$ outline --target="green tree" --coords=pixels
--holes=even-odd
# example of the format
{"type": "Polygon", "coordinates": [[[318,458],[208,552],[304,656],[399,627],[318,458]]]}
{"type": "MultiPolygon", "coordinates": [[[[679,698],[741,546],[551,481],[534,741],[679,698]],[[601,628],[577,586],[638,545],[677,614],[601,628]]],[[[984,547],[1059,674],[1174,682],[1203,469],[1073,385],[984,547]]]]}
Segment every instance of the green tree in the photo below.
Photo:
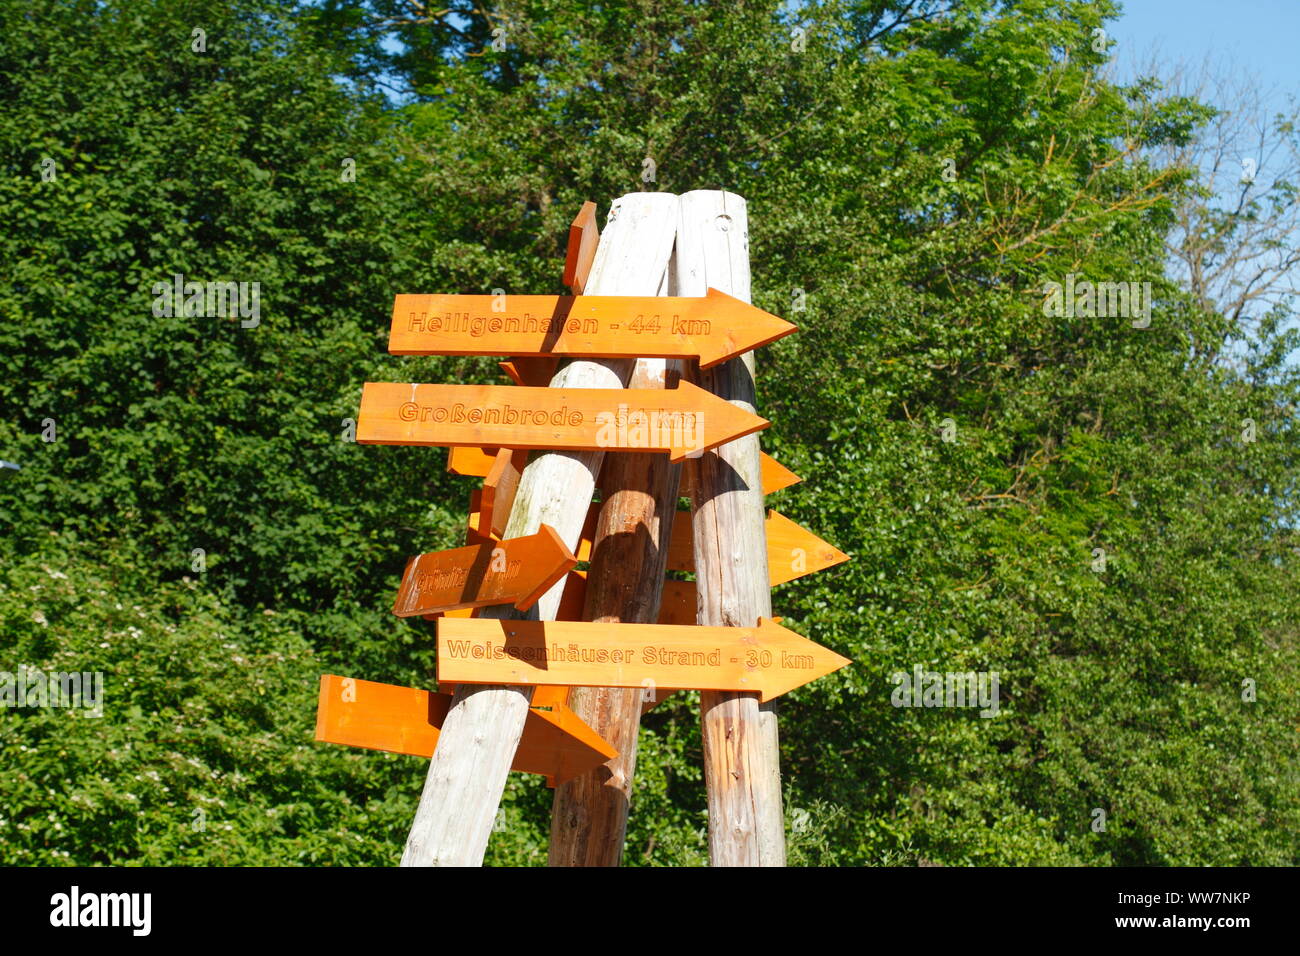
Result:
{"type": "MultiPolygon", "coordinates": [[[[396,291],[558,291],[564,227],[580,204],[640,189],[728,188],[748,200],[755,301],[802,327],[759,356],[766,448],[805,479],[772,504],[854,556],[849,564],[781,587],[773,604],[798,630],[854,659],[855,665],[791,694],[780,713],[792,861],[835,864],[1283,864],[1297,861],[1297,395],[1287,303],[1254,327],[1206,308],[1167,276],[1163,243],[1200,173],[1143,157],[1189,140],[1211,110],[1145,82],[1125,89],[1105,79],[1104,29],[1113,5],[1060,0],[701,5],[690,3],[502,3],[411,15],[406,4],[155,3],[0,3],[0,363],[0,456],[23,467],[0,471],[1,670],[66,663],[108,672],[108,712],[99,722],[28,710],[0,716],[0,749],[23,770],[0,786],[14,831],[0,829],[0,860],[19,862],[394,862],[419,791],[423,761],[314,744],[309,736],[316,676],[325,671],[428,687],[433,631],[386,612],[406,556],[458,541],[467,490],[428,449],[363,447],[342,440],[364,380],[490,380],[491,360],[392,359],[383,352],[389,302],[396,291]],[[891,674],[925,669],[999,674],[999,713],[891,706],[891,674]],[[261,319],[153,316],[153,285],[173,276],[261,283],[261,319]],[[1122,316],[1046,308],[1047,288],[1081,281],[1150,283],[1149,306],[1122,316]],[[197,836],[190,815],[201,805],[235,829],[197,836]]],[[[645,716],[626,861],[636,865],[703,863],[705,819],[696,697],[680,693],[645,716]]],[[[491,863],[542,863],[550,796],[538,778],[512,777],[491,863]]]]}

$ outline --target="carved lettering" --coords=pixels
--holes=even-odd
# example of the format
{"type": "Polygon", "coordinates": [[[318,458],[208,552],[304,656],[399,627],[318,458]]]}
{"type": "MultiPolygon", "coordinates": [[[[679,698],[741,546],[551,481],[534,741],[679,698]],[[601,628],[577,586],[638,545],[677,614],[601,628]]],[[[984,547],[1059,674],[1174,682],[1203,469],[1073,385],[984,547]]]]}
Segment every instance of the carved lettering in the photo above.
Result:
{"type": "Polygon", "coordinates": [[[579,427],[584,423],[584,417],[581,411],[571,410],[566,406],[552,410],[526,409],[507,404],[499,407],[468,407],[460,402],[450,407],[439,405],[425,405],[414,402],[405,402],[398,407],[397,417],[404,422],[424,422],[460,424],[483,424],[557,426],[579,427]]]}
{"type": "Polygon", "coordinates": [[[554,335],[562,333],[573,335],[599,334],[600,320],[590,317],[582,319],[535,316],[527,312],[522,315],[476,315],[466,312],[449,312],[439,315],[413,311],[408,313],[407,332],[429,332],[464,333],[472,337],[480,337],[486,334],[512,333],[521,334],[554,335]]]}

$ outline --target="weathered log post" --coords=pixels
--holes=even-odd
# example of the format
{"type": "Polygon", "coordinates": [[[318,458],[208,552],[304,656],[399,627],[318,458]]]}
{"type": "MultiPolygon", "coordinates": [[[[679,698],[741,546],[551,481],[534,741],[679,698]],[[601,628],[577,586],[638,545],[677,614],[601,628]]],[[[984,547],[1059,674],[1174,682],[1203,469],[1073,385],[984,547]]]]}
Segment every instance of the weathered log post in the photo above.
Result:
{"type": "MultiPolygon", "coordinates": [[[[681,468],[662,454],[621,453],[606,460],[601,476],[603,500],[595,533],[583,620],[608,623],[657,623],[681,468]]],[[[621,864],[636,760],[637,738],[645,691],[637,689],[576,687],[570,691],[569,706],[619,753],[600,768],[557,787],[553,803],[549,864],[555,866],[616,866],[621,864]]],[[[638,362],[628,388],[662,388],[665,384],[666,362],[644,358],[638,362]]]]}
{"type": "MultiPolygon", "coordinates": [[[[701,716],[709,817],[710,859],[714,866],[784,866],[785,845],[776,714],[772,703],[760,704],[757,694],[702,691],[701,716]]],[[[692,523],[700,625],[750,626],[772,616],[758,438],[755,433],[707,452],[694,465],[692,523]]],[[[710,286],[746,301],[751,299],[746,202],[734,193],[700,190],[681,195],[681,217],[674,267],[679,295],[703,295],[710,286]]],[[[751,352],[699,373],[696,384],[749,411],[755,412],[754,356],[751,352]]]]}
{"type": "MultiPolygon", "coordinates": [[[[529,707],[532,688],[463,684],[458,687],[438,740],[401,865],[481,865],[529,707]]],[[[613,202],[585,291],[589,295],[653,295],[662,293],[678,221],[677,197],[661,193],[631,193],[613,202]]],[[[507,538],[535,533],[543,522],[552,526],[571,549],[576,550],[604,453],[598,452],[536,454],[524,470],[505,532],[507,538]]],[[[623,388],[633,371],[633,360],[574,360],[555,373],[550,385],[565,388],[623,388]]],[[[505,619],[519,616],[554,621],[563,581],[545,594],[526,616],[505,605],[486,608],[481,616],[505,619]]]]}

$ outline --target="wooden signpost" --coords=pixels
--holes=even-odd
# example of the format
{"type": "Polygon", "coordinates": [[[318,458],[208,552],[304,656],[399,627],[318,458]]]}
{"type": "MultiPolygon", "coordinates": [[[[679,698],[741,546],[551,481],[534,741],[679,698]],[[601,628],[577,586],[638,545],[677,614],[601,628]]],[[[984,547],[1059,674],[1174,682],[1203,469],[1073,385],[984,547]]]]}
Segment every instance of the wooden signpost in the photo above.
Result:
{"type": "MultiPolygon", "coordinates": [[[[598,480],[603,501],[582,537],[592,541],[588,575],[571,572],[557,619],[612,624],[657,622],[665,579],[666,547],[677,511],[681,466],[667,462],[664,455],[627,453],[606,456],[598,480]]],[[[660,698],[649,688],[602,687],[573,687],[567,703],[619,752],[600,769],[558,786],[554,792],[548,864],[554,866],[616,866],[621,864],[637,762],[641,713],[660,698]]],[[[671,368],[667,359],[639,358],[628,387],[664,388],[671,368]]]]}
{"type": "Polygon", "coordinates": [[[794,331],[794,325],[749,304],[745,202],[732,194],[704,191],[689,194],[633,193],[614,202],[603,238],[588,202],[572,225],[563,279],[574,295],[397,295],[388,348],[398,355],[499,355],[513,386],[365,383],[357,429],[358,443],[449,447],[448,470],[486,480],[471,502],[464,547],[418,555],[409,560],[394,605],[395,615],[436,619],[439,693],[326,675],[320,687],[318,740],[429,757],[429,772],[402,859],[403,865],[470,865],[481,862],[509,769],[544,774],[556,789],[550,864],[617,865],[631,800],[639,714],[673,690],[701,690],[711,855],[714,865],[782,865],[784,848],[773,699],[851,663],[772,618],[769,588],[848,560],[845,554],[775,511],[765,516],[763,496],[799,482],[798,476],[758,450],[756,433],[770,424],[755,413],[752,351],[794,331]],[[690,459],[679,483],[692,502],[691,520],[674,521],[681,463],[690,459]],[[695,582],[665,578],[667,571],[694,571],[695,582]],[[599,477],[604,500],[591,504],[599,477]]]}
{"type": "MultiPolygon", "coordinates": [[[[431,762],[402,858],[403,865],[472,865],[482,862],[514,752],[524,728],[533,690],[508,685],[459,685],[431,762]]],[[[664,290],[668,264],[677,235],[679,212],[678,197],[661,193],[633,193],[614,201],[585,286],[589,294],[652,295],[664,290]]],[[[577,544],[605,455],[604,448],[584,451],[546,452],[531,457],[518,489],[506,530],[506,538],[534,532],[542,522],[552,525],[571,549],[577,544]]],[[[549,385],[557,389],[626,387],[636,364],[627,359],[576,359],[557,369],[549,385]]],[[[563,581],[546,594],[528,614],[531,619],[555,620],[564,590],[563,581]]],[[[480,617],[515,620],[521,613],[506,605],[480,609],[480,617]]]]}

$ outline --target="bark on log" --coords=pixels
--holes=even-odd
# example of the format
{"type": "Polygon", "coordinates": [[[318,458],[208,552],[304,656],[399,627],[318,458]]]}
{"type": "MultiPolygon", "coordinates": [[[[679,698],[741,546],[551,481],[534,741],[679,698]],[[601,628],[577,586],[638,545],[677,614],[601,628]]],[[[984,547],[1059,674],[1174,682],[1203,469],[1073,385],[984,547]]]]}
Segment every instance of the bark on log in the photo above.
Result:
{"type": "MultiPolygon", "coordinates": [[[[681,467],[669,463],[666,455],[622,453],[607,459],[601,476],[603,500],[594,539],[583,620],[599,622],[656,623],[658,618],[681,467]]],[[[619,753],[597,770],[558,786],[553,802],[549,863],[553,866],[619,866],[622,858],[636,761],[637,735],[644,701],[655,689],[575,687],[569,694],[569,706],[619,753]]],[[[629,388],[664,388],[666,362],[644,359],[638,362],[629,388]]]]}
{"type": "MultiPolygon", "coordinates": [[[[785,845],[776,714],[773,704],[760,705],[757,695],[704,691],[700,697],[712,866],[784,866],[785,845]]],[[[692,524],[693,528],[699,625],[752,626],[771,615],[771,608],[758,435],[748,436],[705,453],[694,465],[692,524]]],[[[700,190],[680,196],[682,218],[674,264],[681,295],[703,295],[709,286],[750,302],[750,280],[746,202],[733,193],[700,190]]],[[[754,356],[751,352],[696,375],[698,385],[751,412],[755,411],[754,356]]]]}

